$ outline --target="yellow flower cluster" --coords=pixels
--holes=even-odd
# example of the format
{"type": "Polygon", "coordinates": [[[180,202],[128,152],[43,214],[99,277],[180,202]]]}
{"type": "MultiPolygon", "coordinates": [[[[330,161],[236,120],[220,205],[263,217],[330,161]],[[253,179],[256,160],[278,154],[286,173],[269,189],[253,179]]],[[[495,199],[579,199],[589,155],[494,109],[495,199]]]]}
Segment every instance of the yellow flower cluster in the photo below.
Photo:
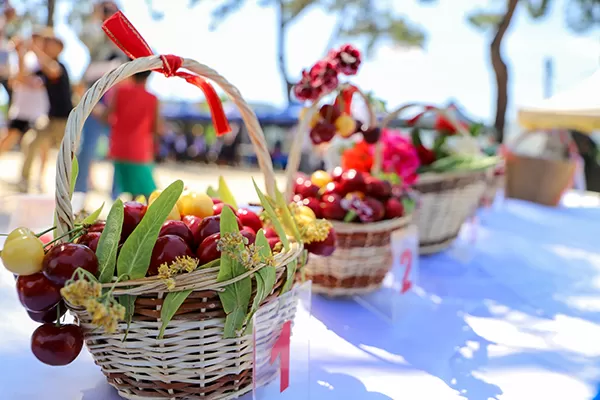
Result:
{"type": "Polygon", "coordinates": [[[307,244],[314,242],[321,242],[325,240],[329,234],[329,233],[332,228],[332,224],[328,221],[324,219],[314,220],[309,223],[303,225],[299,227],[303,242],[307,244]]]}
{"type": "Polygon", "coordinates": [[[239,233],[225,233],[218,243],[218,249],[224,254],[238,261],[247,269],[251,269],[259,264],[274,265],[274,259],[271,257],[266,258],[261,255],[260,249],[255,244],[247,245],[249,240],[239,233]]]}
{"type": "Polygon", "coordinates": [[[175,281],[173,277],[183,272],[190,273],[197,269],[198,264],[197,260],[191,257],[187,256],[182,257],[177,257],[174,262],[169,266],[166,262],[160,266],[158,270],[158,274],[159,278],[164,280],[168,290],[173,290],[175,287],[175,281]]]}
{"type": "Polygon", "coordinates": [[[79,279],[63,287],[60,292],[62,296],[67,302],[76,307],[86,306],[87,300],[99,298],[102,293],[102,288],[100,283],[95,281],[93,282],[83,279],[79,279]]]}

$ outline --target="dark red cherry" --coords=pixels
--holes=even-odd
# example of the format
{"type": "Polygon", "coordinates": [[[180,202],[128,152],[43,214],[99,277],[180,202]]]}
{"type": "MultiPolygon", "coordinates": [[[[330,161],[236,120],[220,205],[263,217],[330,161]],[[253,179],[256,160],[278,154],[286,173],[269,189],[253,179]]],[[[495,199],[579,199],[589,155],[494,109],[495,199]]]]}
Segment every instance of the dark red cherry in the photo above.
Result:
{"type": "Polygon", "coordinates": [[[215,233],[205,238],[200,245],[196,253],[196,254],[200,261],[200,265],[203,265],[212,261],[220,258],[221,254],[218,248],[218,242],[220,238],[220,233],[215,233]]]}
{"type": "Polygon", "coordinates": [[[262,222],[257,214],[250,210],[245,208],[241,208],[237,211],[237,215],[243,226],[247,226],[251,228],[257,233],[262,227],[262,222]]]}
{"type": "Polygon", "coordinates": [[[319,112],[321,116],[326,122],[331,123],[333,124],[338,117],[340,117],[341,113],[340,108],[334,105],[326,104],[320,108],[319,112]]]}
{"type": "Polygon", "coordinates": [[[278,234],[277,233],[272,227],[267,227],[264,232],[266,238],[279,238],[278,234]]]}
{"type": "Polygon", "coordinates": [[[301,185],[297,186],[296,190],[296,194],[300,195],[303,198],[314,197],[318,197],[319,193],[319,187],[314,184],[309,180],[307,180],[301,185]]]}
{"type": "Polygon", "coordinates": [[[46,311],[39,312],[35,312],[26,310],[31,319],[37,322],[42,323],[52,323],[61,318],[66,312],[67,308],[64,302],[60,301],[58,304],[51,308],[46,311]]]}
{"type": "Polygon", "coordinates": [[[223,202],[220,199],[216,198],[211,198],[211,199],[213,202],[213,204],[218,204],[223,202]]]}
{"type": "Polygon", "coordinates": [[[362,222],[375,222],[379,221],[383,219],[385,215],[385,209],[383,203],[380,201],[371,197],[366,197],[362,202],[362,208],[365,212],[359,212],[359,217],[362,222]]]}
{"type": "Polygon", "coordinates": [[[268,237],[267,240],[269,244],[271,250],[273,251],[276,245],[282,242],[281,241],[278,237],[268,237]]]}
{"type": "Polygon", "coordinates": [[[334,220],[343,220],[346,214],[346,210],[344,210],[341,204],[341,197],[336,194],[331,194],[322,197],[320,205],[321,213],[323,218],[334,220]]]}
{"type": "Polygon", "coordinates": [[[320,242],[312,242],[304,246],[310,253],[321,256],[330,256],[334,252],[336,244],[336,234],[333,228],[329,232],[329,233],[325,240],[320,242]]]}
{"type": "Polygon", "coordinates": [[[100,232],[88,232],[88,233],[80,237],[77,241],[77,243],[88,247],[94,252],[96,252],[98,244],[101,234],[100,232]]]}
{"type": "Polygon", "coordinates": [[[252,228],[248,226],[243,226],[243,228],[241,232],[244,232],[245,231],[252,234],[256,235],[256,233],[253,228],[252,228]]]}
{"type": "Polygon", "coordinates": [[[236,213],[235,209],[231,206],[227,204],[223,203],[218,203],[213,205],[213,215],[220,215],[224,207],[229,207],[234,213],[235,214],[236,213]]]}
{"type": "Polygon", "coordinates": [[[387,199],[391,196],[392,192],[392,188],[391,184],[387,181],[376,178],[368,175],[365,179],[365,190],[367,195],[383,201],[387,199]]]}
{"type": "Polygon", "coordinates": [[[166,236],[159,237],[156,242],[153,249],[149,268],[147,274],[149,276],[158,274],[159,267],[163,264],[171,265],[175,261],[177,257],[184,257],[182,256],[195,257],[185,240],[179,236],[173,235],[164,235],[166,236]]]}
{"type": "MultiPolygon", "coordinates": [[[[203,219],[199,227],[198,232],[195,236],[196,243],[201,243],[206,238],[216,233],[220,232],[220,215],[214,215],[203,219]]],[[[243,227],[243,226],[238,218],[236,218],[240,231],[243,227]]]]}
{"type": "Polygon", "coordinates": [[[141,203],[132,201],[124,203],[124,217],[121,237],[121,241],[124,242],[138,225],[141,221],[147,209],[147,206],[141,203]]]}
{"type": "Polygon", "coordinates": [[[100,233],[104,230],[106,222],[104,221],[96,221],[95,223],[90,226],[87,230],[88,234],[90,232],[100,232],[100,233]]]}
{"type": "Polygon", "coordinates": [[[365,192],[365,181],[364,177],[362,173],[354,169],[351,169],[344,172],[343,173],[340,179],[341,189],[344,195],[348,193],[355,192],[365,192]]]}
{"type": "Polygon", "coordinates": [[[96,276],[98,272],[98,260],[94,252],[88,247],[81,244],[65,243],[55,246],[47,252],[42,262],[44,276],[60,287],[64,286],[65,282],[73,277],[73,274],[78,267],[84,269],[96,276]]]}
{"type": "Polygon", "coordinates": [[[341,183],[337,182],[329,182],[325,187],[320,190],[320,194],[322,198],[323,197],[330,194],[334,194],[342,196],[343,192],[341,183]]]}
{"type": "Polygon", "coordinates": [[[402,217],[404,214],[404,208],[403,203],[399,200],[395,198],[391,198],[386,201],[385,206],[385,219],[390,219],[402,217]]]}
{"type": "Polygon", "coordinates": [[[334,168],[331,174],[332,180],[335,182],[339,182],[341,181],[341,177],[344,171],[342,167],[339,166],[334,168]]]}
{"type": "Polygon", "coordinates": [[[306,206],[312,210],[317,218],[322,218],[321,214],[320,201],[315,198],[306,198],[301,201],[297,203],[297,204],[306,206]]]}
{"type": "Polygon", "coordinates": [[[181,237],[188,245],[190,248],[194,248],[194,244],[195,242],[194,237],[189,227],[183,221],[167,220],[163,225],[159,233],[159,237],[169,235],[173,235],[181,237]]]}
{"type": "Polygon", "coordinates": [[[32,335],[31,342],[31,349],[35,357],[40,361],[45,364],[53,366],[64,366],[69,364],[75,360],[80,353],[84,342],[83,332],[78,325],[70,324],[58,326],[47,323],[37,328],[32,335]]]}
{"type": "Polygon", "coordinates": [[[182,218],[182,220],[190,230],[194,239],[194,248],[196,248],[199,244],[196,240],[196,238],[199,233],[200,225],[202,221],[202,218],[195,216],[191,215],[187,215],[182,218]]]}
{"type": "Polygon", "coordinates": [[[239,233],[243,236],[248,240],[248,243],[246,244],[250,245],[254,244],[256,239],[256,235],[253,233],[247,230],[244,229],[239,233]]]}
{"type": "Polygon", "coordinates": [[[335,135],[336,131],[335,125],[329,122],[321,121],[316,124],[311,130],[309,135],[313,144],[318,145],[323,143],[327,143],[331,141],[335,135]]]}
{"type": "Polygon", "coordinates": [[[28,311],[39,312],[46,311],[56,306],[62,299],[60,292],[60,287],[56,285],[48,279],[41,272],[26,276],[18,276],[16,283],[18,297],[21,303],[28,311]]]}
{"type": "Polygon", "coordinates": [[[369,144],[376,144],[379,139],[381,135],[381,129],[378,127],[365,128],[363,125],[362,132],[364,141],[369,144]]]}

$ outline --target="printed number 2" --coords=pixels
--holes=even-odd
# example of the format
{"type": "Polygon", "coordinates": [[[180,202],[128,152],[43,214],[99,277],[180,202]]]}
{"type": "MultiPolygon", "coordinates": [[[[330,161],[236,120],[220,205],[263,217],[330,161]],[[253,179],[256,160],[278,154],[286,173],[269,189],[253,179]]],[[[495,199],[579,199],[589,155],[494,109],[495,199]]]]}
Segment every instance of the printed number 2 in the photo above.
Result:
{"type": "Polygon", "coordinates": [[[405,271],[402,280],[402,284],[401,293],[404,294],[412,288],[412,283],[410,280],[410,276],[412,261],[412,254],[409,249],[405,249],[401,255],[400,259],[401,265],[405,267],[405,271]]]}
{"type": "Polygon", "coordinates": [[[279,355],[280,361],[280,392],[284,392],[289,387],[290,373],[290,353],[291,331],[291,321],[286,321],[283,325],[281,333],[274,345],[271,351],[270,359],[270,363],[273,364],[279,355]]]}

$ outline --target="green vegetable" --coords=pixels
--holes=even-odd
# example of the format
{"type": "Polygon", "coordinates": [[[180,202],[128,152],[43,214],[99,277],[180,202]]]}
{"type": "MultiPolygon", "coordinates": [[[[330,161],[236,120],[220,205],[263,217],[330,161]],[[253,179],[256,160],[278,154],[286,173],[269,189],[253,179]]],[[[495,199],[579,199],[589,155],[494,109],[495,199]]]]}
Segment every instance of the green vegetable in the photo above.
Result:
{"type": "MultiPolygon", "coordinates": [[[[224,331],[224,338],[233,338],[242,327],[246,319],[252,291],[252,285],[250,276],[239,281],[232,283],[225,287],[223,292],[218,293],[226,315],[224,331]]],[[[241,263],[223,252],[221,255],[221,261],[220,270],[217,279],[218,282],[228,281],[243,274],[247,271],[241,263]]],[[[222,236],[229,233],[240,233],[235,216],[232,210],[225,206],[221,214],[220,225],[220,231],[222,236]]],[[[240,251],[243,251],[244,244],[240,243],[240,251]]]]}
{"type": "Polygon", "coordinates": [[[221,175],[219,178],[218,194],[220,195],[218,197],[222,202],[231,206],[236,210],[239,208],[232,193],[226,183],[225,179],[221,175]]]}
{"type": "Polygon", "coordinates": [[[298,243],[302,243],[302,239],[296,223],[291,213],[285,200],[284,196],[275,185],[276,197],[277,206],[281,211],[282,222],[286,227],[291,232],[298,243]]]}
{"type": "Polygon", "coordinates": [[[178,200],[183,190],[183,181],[177,180],[166,188],[152,204],[148,208],[144,216],[139,224],[125,242],[121,250],[117,263],[118,276],[125,274],[131,279],[137,279],[145,277],[149,267],[152,251],[158,236],[160,229],[178,200]]]}
{"type": "Polygon", "coordinates": [[[96,253],[99,265],[99,279],[101,283],[107,283],[111,281],[113,277],[116,264],[117,252],[121,235],[124,216],[124,210],[122,201],[118,198],[110,209],[107,219],[105,227],[100,237],[97,248],[96,253]]]}
{"type": "Polygon", "coordinates": [[[271,204],[267,198],[258,187],[256,183],[253,178],[253,184],[261,202],[261,204],[275,230],[277,233],[282,243],[285,250],[289,250],[290,244],[285,231],[278,217],[271,204]]]}
{"type": "Polygon", "coordinates": [[[192,290],[184,290],[186,291],[171,292],[167,294],[163,303],[161,310],[161,319],[162,323],[159,334],[158,339],[162,339],[164,335],[164,332],[167,326],[180,307],[187,298],[192,292],[192,290]]]}
{"type": "Polygon", "coordinates": [[[101,213],[105,204],[106,203],[103,203],[100,208],[95,211],[84,219],[82,222],[83,225],[88,225],[93,223],[97,220],[101,213]]]}
{"type": "Polygon", "coordinates": [[[209,197],[214,198],[219,198],[219,193],[211,186],[209,186],[206,191],[206,193],[209,197]]]}

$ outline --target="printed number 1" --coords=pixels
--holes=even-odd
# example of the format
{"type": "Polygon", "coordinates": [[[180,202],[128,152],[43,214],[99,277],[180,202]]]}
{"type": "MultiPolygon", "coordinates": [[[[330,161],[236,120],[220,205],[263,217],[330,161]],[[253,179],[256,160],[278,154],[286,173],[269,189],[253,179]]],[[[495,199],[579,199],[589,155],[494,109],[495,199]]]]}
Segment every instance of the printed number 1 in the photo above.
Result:
{"type": "Polygon", "coordinates": [[[401,265],[405,266],[405,271],[403,276],[402,283],[401,293],[404,294],[412,288],[412,283],[410,280],[410,274],[412,262],[412,254],[409,249],[405,249],[401,255],[400,259],[401,265]]]}
{"type": "Polygon", "coordinates": [[[286,321],[283,325],[281,333],[274,345],[271,351],[270,364],[273,364],[279,355],[280,363],[280,392],[284,392],[289,387],[290,373],[290,353],[291,331],[291,321],[286,321]]]}

